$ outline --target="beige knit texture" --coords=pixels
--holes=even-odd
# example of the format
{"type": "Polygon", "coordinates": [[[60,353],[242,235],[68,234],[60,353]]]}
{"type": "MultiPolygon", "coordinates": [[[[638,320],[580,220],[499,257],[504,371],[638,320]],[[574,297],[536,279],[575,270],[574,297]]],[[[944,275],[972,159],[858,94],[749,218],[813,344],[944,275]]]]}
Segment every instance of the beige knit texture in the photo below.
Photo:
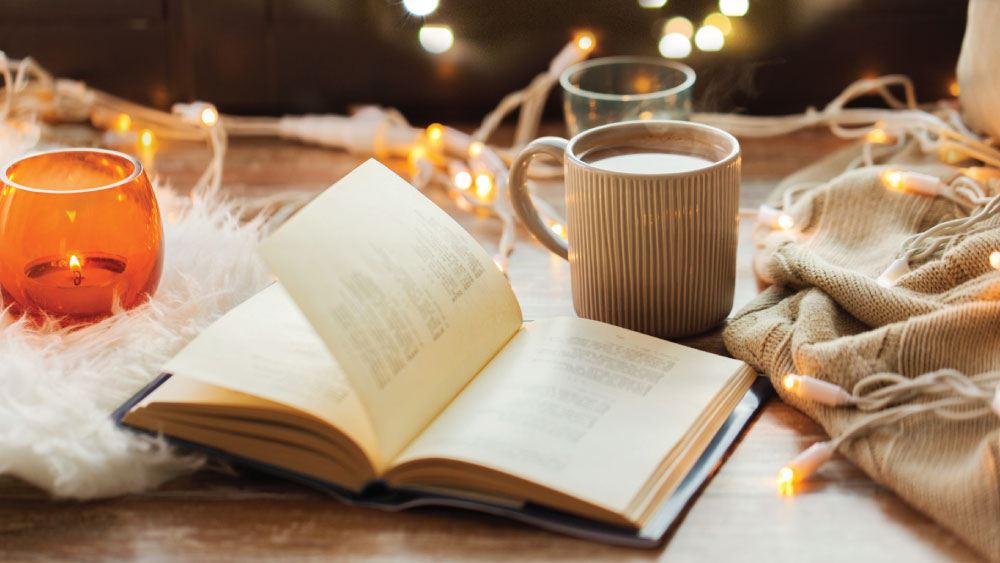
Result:
{"type": "MultiPolygon", "coordinates": [[[[797,200],[790,210],[797,224],[795,236],[763,230],[756,263],[759,274],[775,283],[735,316],[723,336],[732,355],[767,373],[782,399],[820,423],[833,438],[867,415],[851,407],[832,408],[801,400],[785,391],[779,382],[784,373],[797,372],[833,382],[849,390],[860,379],[875,372],[895,372],[911,378],[940,368],[954,368],[967,375],[1000,369],[1000,273],[989,265],[989,255],[1000,248],[1000,217],[991,218],[978,232],[952,239],[940,255],[916,265],[891,288],[882,287],[874,280],[898,257],[903,240],[940,222],[965,215],[946,199],[888,191],[878,178],[883,166],[844,172],[844,164],[859,152],[853,146],[785,180],[771,197],[777,203],[784,189],[803,180],[823,183],[797,200]]],[[[879,483],[889,488],[914,507],[946,527],[990,559],[1000,562],[1000,497],[998,467],[1000,456],[1000,418],[993,415],[957,422],[924,413],[846,442],[839,450],[879,483]]],[[[959,169],[939,164],[910,147],[893,158],[896,168],[933,174],[948,182],[959,169]]]]}

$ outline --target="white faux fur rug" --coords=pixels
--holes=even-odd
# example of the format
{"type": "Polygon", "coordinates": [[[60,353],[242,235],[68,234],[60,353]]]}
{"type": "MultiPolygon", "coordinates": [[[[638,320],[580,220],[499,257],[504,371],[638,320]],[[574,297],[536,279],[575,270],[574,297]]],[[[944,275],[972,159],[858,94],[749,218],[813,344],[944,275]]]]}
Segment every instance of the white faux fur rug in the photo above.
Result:
{"type": "Polygon", "coordinates": [[[148,303],[95,324],[69,330],[53,325],[40,327],[7,312],[0,314],[0,474],[14,474],[58,496],[81,499],[111,496],[153,488],[173,476],[196,469],[203,460],[199,457],[183,457],[161,442],[120,429],[108,418],[111,412],[157,375],[164,362],[215,319],[268,284],[271,277],[255,253],[263,228],[261,219],[242,224],[236,217],[237,205],[215,201],[196,201],[165,188],[156,191],[164,222],[165,258],[162,278],[155,296],[148,303]]]}

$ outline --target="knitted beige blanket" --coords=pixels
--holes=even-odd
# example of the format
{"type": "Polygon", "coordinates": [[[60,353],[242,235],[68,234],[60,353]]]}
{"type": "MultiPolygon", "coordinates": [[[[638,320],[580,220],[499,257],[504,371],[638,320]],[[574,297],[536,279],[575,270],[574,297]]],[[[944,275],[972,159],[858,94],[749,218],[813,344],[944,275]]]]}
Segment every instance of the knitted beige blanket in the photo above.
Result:
{"type": "MultiPolygon", "coordinates": [[[[851,147],[785,180],[771,197],[775,203],[788,188],[816,181],[819,187],[807,191],[789,209],[798,226],[790,233],[762,228],[757,260],[757,273],[774,284],[735,317],[723,335],[729,352],[768,374],[782,398],[821,424],[833,439],[870,415],[852,406],[830,407],[802,399],[784,389],[780,382],[785,373],[804,374],[835,383],[850,392],[857,381],[875,372],[892,372],[911,378],[942,368],[953,368],[969,376],[1000,369],[1000,272],[990,264],[991,253],[1000,250],[1000,216],[982,222],[968,234],[948,237],[940,251],[915,265],[890,288],[875,280],[898,257],[904,239],[945,221],[967,215],[969,211],[944,198],[887,190],[879,176],[885,166],[866,167],[844,173],[845,164],[859,153],[859,147],[851,147]]],[[[929,412],[877,427],[843,443],[838,449],[872,477],[993,560],[1000,560],[1000,499],[998,468],[1000,461],[1000,418],[991,412],[984,416],[958,421],[929,412]]],[[[893,157],[895,168],[925,172],[949,181],[961,172],[911,150],[905,150],[893,157]]],[[[928,396],[905,397],[902,403],[928,401],[928,396]]]]}

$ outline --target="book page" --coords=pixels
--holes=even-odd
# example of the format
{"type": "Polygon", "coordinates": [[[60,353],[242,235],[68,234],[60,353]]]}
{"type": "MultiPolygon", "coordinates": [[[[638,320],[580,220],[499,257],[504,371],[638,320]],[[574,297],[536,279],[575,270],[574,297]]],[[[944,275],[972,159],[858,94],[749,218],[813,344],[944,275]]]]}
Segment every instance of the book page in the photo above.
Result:
{"type": "Polygon", "coordinates": [[[360,446],[373,461],[378,458],[377,444],[370,421],[353,389],[321,340],[280,284],[275,283],[235,308],[210,326],[167,363],[163,370],[176,376],[191,379],[276,402],[310,414],[337,428],[360,446]]]}
{"type": "Polygon", "coordinates": [[[576,318],[556,318],[537,321],[525,326],[431,426],[397,459],[395,466],[422,459],[447,458],[486,466],[571,495],[620,514],[625,512],[664,459],[744,364],[736,360],[717,356],[602,323],[576,318]]]}
{"type": "Polygon", "coordinates": [[[261,254],[316,330],[351,381],[371,419],[385,461],[393,458],[437,415],[519,328],[522,314],[508,282],[479,244],[450,217],[400,177],[371,159],[308,204],[262,244],[261,254]]]}

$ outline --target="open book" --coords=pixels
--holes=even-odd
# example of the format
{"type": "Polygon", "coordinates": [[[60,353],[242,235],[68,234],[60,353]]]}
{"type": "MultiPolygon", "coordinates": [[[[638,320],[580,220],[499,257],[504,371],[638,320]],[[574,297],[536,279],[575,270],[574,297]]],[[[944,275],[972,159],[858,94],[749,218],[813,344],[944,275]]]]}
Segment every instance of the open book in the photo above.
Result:
{"type": "MultiPolygon", "coordinates": [[[[324,487],[349,501],[400,507],[427,503],[469,506],[620,543],[653,544],[662,534],[641,534],[709,450],[717,461],[757,407],[757,397],[744,398],[756,375],[748,365],[599,322],[576,318],[544,319],[525,324],[510,284],[477,242],[439,208],[381,164],[371,159],[319,196],[261,244],[261,254],[280,280],[212,324],[164,367],[167,374],[115,413],[122,423],[250,461],[324,487]],[[737,421],[730,416],[742,399],[746,403],[737,421]]],[[[694,490],[715,464],[710,457],[694,490]]]]}

